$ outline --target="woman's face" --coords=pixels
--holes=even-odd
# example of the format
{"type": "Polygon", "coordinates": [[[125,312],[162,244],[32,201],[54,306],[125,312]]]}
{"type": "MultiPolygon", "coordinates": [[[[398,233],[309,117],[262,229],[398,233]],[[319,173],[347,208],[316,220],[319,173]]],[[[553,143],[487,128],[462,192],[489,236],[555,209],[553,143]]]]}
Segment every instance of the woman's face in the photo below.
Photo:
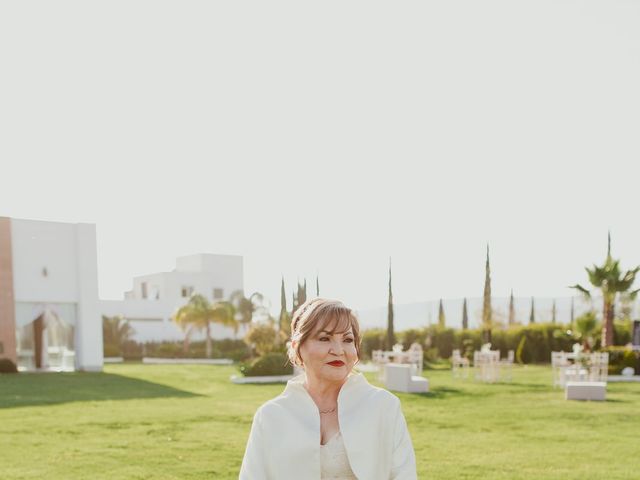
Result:
{"type": "Polygon", "coordinates": [[[343,381],[351,371],[358,359],[354,336],[351,327],[347,331],[331,333],[323,330],[312,333],[300,347],[299,351],[306,373],[315,377],[328,381],[343,381]]]}

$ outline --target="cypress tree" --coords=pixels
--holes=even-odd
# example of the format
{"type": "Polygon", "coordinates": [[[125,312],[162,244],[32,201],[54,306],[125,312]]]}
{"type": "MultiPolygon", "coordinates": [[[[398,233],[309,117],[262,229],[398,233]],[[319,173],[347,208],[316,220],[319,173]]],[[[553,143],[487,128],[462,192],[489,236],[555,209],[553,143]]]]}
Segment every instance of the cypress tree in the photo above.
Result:
{"type": "Polygon", "coordinates": [[[491,327],[492,319],[491,296],[491,281],[490,274],[489,251],[489,246],[487,245],[486,263],[485,270],[485,280],[483,300],[483,339],[484,343],[491,343],[491,327]]]}
{"type": "Polygon", "coordinates": [[[556,322],[556,315],[557,311],[556,306],[556,301],[554,298],[552,305],[552,317],[551,321],[554,325],[556,322]]]}
{"type": "Polygon", "coordinates": [[[515,310],[514,303],[513,290],[511,290],[510,298],[509,311],[509,315],[508,324],[511,325],[515,324],[515,310]]]}
{"type": "Polygon", "coordinates": [[[297,304],[296,291],[292,292],[292,309],[291,314],[293,318],[293,316],[298,306],[297,304]]]}
{"type": "Polygon", "coordinates": [[[574,328],[575,313],[574,310],[574,297],[571,297],[571,301],[570,318],[570,329],[573,330],[574,328]]]}
{"type": "Polygon", "coordinates": [[[438,323],[439,327],[444,328],[445,328],[446,320],[443,305],[442,299],[441,298],[439,304],[438,323]]]}
{"type": "Polygon", "coordinates": [[[294,311],[301,305],[306,301],[306,278],[303,284],[300,284],[299,279],[297,282],[297,289],[294,295],[294,311]]]}
{"type": "Polygon", "coordinates": [[[387,335],[386,344],[387,350],[391,350],[391,349],[396,342],[394,331],[394,313],[392,291],[391,263],[391,259],[389,259],[389,280],[388,303],[388,316],[387,335]]]}
{"type": "Polygon", "coordinates": [[[284,279],[282,275],[281,284],[281,308],[279,322],[279,331],[288,331],[287,324],[288,316],[286,302],[286,295],[284,279]]]}
{"type": "Polygon", "coordinates": [[[316,280],[316,296],[318,297],[320,296],[319,291],[319,277],[317,273],[316,280]]]}
{"type": "Polygon", "coordinates": [[[467,304],[467,300],[465,296],[463,303],[462,322],[462,329],[464,330],[468,329],[468,321],[467,304]]]}
{"type": "Polygon", "coordinates": [[[535,312],[534,301],[534,297],[532,297],[531,300],[531,309],[530,313],[529,322],[530,324],[534,324],[535,322],[535,312]]]}

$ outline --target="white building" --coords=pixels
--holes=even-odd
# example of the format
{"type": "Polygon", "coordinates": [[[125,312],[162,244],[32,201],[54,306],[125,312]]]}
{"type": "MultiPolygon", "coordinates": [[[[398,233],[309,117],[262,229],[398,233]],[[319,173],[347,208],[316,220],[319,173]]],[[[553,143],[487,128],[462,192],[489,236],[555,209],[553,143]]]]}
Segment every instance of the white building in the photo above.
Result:
{"type": "MultiPolygon", "coordinates": [[[[116,301],[100,300],[100,311],[102,315],[109,316],[120,315],[129,321],[135,332],[132,338],[138,342],[172,340],[180,340],[184,338],[184,334],[171,319],[176,310],[187,302],[192,293],[202,294],[211,301],[227,299],[235,291],[243,291],[243,256],[230,255],[196,254],[177,258],[176,267],[173,271],[145,275],[133,278],[133,290],[125,292],[124,300],[116,301]]],[[[211,333],[213,338],[235,338],[234,330],[219,325],[212,325],[211,333]]],[[[204,339],[204,332],[195,332],[192,339],[204,339]]]]}
{"type": "Polygon", "coordinates": [[[98,305],[96,238],[95,225],[36,221],[0,217],[0,356],[13,360],[21,370],[101,370],[103,362],[101,317],[98,305]]]}

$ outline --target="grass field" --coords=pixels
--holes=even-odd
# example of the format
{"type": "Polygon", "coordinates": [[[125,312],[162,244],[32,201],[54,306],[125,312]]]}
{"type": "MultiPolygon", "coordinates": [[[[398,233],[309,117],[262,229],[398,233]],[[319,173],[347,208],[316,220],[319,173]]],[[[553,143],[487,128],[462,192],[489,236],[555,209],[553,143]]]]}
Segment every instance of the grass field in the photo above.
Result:
{"type": "MultiPolygon", "coordinates": [[[[235,367],[125,364],[105,366],[105,373],[0,375],[0,478],[5,479],[34,479],[57,480],[84,479],[236,479],[254,411],[261,403],[279,394],[284,385],[233,385],[228,380],[235,367]]],[[[515,368],[512,383],[485,385],[470,380],[452,379],[449,371],[426,371],[432,385],[430,394],[399,394],[417,453],[419,478],[444,479],[640,479],[640,384],[608,384],[608,402],[566,402],[562,391],[552,389],[550,367],[515,368]]]]}

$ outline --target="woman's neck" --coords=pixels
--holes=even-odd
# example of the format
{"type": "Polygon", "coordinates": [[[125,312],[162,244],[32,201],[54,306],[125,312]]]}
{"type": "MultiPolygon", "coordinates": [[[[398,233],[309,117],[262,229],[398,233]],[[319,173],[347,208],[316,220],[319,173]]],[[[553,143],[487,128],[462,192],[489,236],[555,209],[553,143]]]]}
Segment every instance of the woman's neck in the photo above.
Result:
{"type": "Polygon", "coordinates": [[[346,378],[340,382],[328,381],[314,377],[311,375],[307,374],[304,386],[320,410],[330,408],[336,405],[339,393],[342,386],[346,380],[346,378]]]}

